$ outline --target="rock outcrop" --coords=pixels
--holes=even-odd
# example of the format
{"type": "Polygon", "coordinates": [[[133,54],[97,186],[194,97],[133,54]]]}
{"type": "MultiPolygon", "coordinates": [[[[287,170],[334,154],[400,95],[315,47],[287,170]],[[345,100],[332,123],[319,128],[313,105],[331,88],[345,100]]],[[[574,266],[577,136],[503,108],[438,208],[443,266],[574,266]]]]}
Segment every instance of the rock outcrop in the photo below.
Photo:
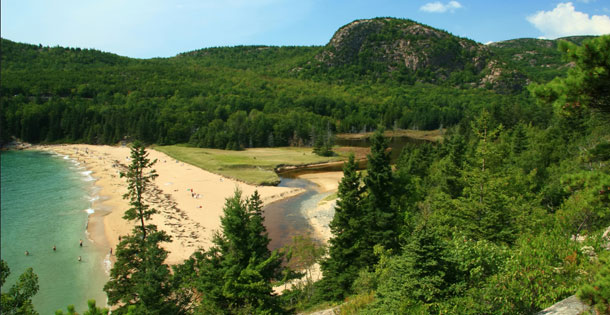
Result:
{"type": "MultiPolygon", "coordinates": [[[[517,80],[521,87],[526,83],[523,76],[515,76],[516,72],[507,68],[486,46],[471,40],[455,36],[447,32],[408,20],[389,18],[377,18],[373,19],[357,20],[342,27],[337,31],[323,50],[315,58],[320,67],[337,70],[343,68],[365,75],[381,76],[396,73],[412,77],[413,81],[440,83],[450,80],[460,84],[469,83],[473,86],[499,86],[499,82],[508,78],[513,81],[517,80]]],[[[505,84],[504,87],[515,88],[505,84]]]]}
{"type": "Polygon", "coordinates": [[[590,306],[586,305],[581,301],[574,295],[573,295],[536,314],[537,315],[577,315],[581,313],[590,309],[590,306]]]}

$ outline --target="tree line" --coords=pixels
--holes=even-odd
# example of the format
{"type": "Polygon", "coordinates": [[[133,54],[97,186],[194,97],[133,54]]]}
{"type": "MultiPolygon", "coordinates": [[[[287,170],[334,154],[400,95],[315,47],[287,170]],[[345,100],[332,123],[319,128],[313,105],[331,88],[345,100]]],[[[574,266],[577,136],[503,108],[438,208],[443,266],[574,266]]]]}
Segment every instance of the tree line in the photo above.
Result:
{"type": "Polygon", "coordinates": [[[166,144],[189,143],[194,146],[227,149],[239,149],[264,146],[313,145],[312,138],[330,128],[332,132],[351,132],[370,131],[380,125],[390,128],[433,129],[455,125],[473,112],[485,107],[501,116],[512,127],[515,114],[533,116],[537,122],[549,119],[542,108],[538,108],[525,93],[501,95],[489,90],[472,88],[456,89],[452,87],[423,83],[404,85],[391,80],[387,82],[337,81],[321,80],[325,76],[304,77],[289,70],[295,68],[316,49],[306,47],[274,48],[240,47],[199,51],[165,59],[136,60],[95,51],[56,47],[52,48],[21,44],[2,39],[2,84],[0,88],[0,142],[7,143],[14,137],[33,143],[75,142],[97,144],[115,144],[119,141],[138,139],[146,143],[166,144]],[[253,60],[249,67],[232,61],[238,57],[253,60]]]}

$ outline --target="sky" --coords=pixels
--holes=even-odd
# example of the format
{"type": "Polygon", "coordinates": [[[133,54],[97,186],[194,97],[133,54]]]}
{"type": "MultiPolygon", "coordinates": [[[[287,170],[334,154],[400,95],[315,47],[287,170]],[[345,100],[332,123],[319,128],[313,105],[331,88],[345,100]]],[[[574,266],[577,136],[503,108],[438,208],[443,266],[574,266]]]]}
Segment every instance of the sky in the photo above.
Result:
{"type": "Polygon", "coordinates": [[[525,37],[554,39],[558,37],[577,35],[601,35],[610,33],[610,0],[583,0],[563,1],[541,0],[305,0],[1,0],[1,37],[17,42],[55,46],[90,48],[136,58],[171,57],[179,53],[209,47],[245,45],[305,46],[326,44],[340,27],[355,20],[378,17],[407,18],[484,44],[492,42],[525,37]]]}

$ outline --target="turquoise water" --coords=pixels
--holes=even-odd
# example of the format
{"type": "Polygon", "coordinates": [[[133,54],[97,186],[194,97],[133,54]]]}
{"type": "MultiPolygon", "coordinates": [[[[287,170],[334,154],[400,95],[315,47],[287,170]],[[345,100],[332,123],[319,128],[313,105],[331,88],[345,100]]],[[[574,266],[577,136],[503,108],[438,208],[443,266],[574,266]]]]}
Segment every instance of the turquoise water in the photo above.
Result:
{"type": "Polygon", "coordinates": [[[106,305],[106,297],[102,289],[108,277],[105,271],[108,257],[105,249],[99,248],[89,240],[86,229],[88,215],[93,212],[91,205],[96,198],[96,190],[90,173],[73,161],[65,157],[44,152],[28,151],[10,151],[1,153],[1,257],[8,263],[11,273],[2,290],[11,286],[26,268],[31,267],[39,278],[39,292],[33,299],[36,310],[43,314],[53,314],[58,309],[66,310],[67,305],[75,304],[77,312],[81,313],[86,309],[87,299],[96,299],[98,307],[106,305]],[[83,240],[83,246],[79,247],[79,240],[83,240]],[[58,250],[53,251],[54,244],[58,250]],[[27,249],[29,256],[24,255],[27,249]],[[79,255],[83,261],[78,261],[79,255]]]}

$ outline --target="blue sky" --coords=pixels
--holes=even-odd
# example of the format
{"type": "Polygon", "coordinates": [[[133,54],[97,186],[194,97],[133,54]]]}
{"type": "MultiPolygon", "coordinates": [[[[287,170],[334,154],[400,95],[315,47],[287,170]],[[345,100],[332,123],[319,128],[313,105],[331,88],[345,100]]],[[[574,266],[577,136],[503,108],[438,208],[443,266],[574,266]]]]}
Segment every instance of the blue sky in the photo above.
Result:
{"type": "Polygon", "coordinates": [[[582,0],[562,1],[540,0],[351,0],[35,0],[1,0],[1,36],[14,41],[52,46],[91,48],[137,58],[170,57],[182,52],[209,47],[243,45],[325,45],[338,28],[356,19],[386,16],[411,19],[483,43],[524,37],[551,38],[573,35],[597,35],[610,33],[610,0],[582,0]]]}

